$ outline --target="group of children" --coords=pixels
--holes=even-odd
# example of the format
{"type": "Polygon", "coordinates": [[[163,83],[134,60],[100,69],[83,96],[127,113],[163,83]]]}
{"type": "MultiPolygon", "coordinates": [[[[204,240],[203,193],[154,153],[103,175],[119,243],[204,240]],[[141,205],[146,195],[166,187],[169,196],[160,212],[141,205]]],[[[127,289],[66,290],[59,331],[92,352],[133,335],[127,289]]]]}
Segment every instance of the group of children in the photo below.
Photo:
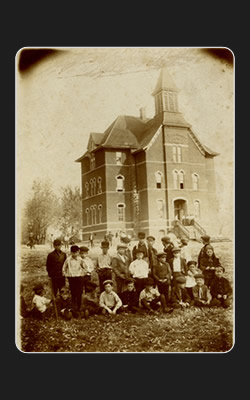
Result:
{"type": "Polygon", "coordinates": [[[68,320],[74,317],[82,317],[86,318],[94,314],[114,314],[122,312],[130,312],[134,313],[147,312],[153,313],[160,310],[164,313],[171,313],[175,308],[184,309],[191,306],[202,307],[221,306],[225,308],[230,307],[232,296],[232,289],[228,280],[222,276],[225,270],[216,256],[210,242],[210,237],[206,235],[202,236],[203,246],[196,261],[192,260],[187,249],[188,243],[187,239],[182,239],[180,246],[176,247],[168,236],[162,237],[163,252],[158,252],[154,247],[155,238],[151,236],[146,237],[142,231],[138,235],[138,244],[130,251],[126,238],[117,247],[116,255],[111,257],[109,253],[109,242],[105,240],[101,243],[102,254],[98,255],[95,263],[88,254],[89,248],[84,246],[80,247],[76,245],[71,246],[69,257],[61,250],[61,242],[57,238],[54,242],[55,250],[48,255],[46,265],[48,274],[51,279],[53,299],[49,300],[43,295],[44,289],[40,284],[34,287],[33,307],[29,315],[42,318],[50,313],[54,305],[55,313],[68,320]],[[94,270],[98,273],[99,285],[92,280],[94,270]]]}

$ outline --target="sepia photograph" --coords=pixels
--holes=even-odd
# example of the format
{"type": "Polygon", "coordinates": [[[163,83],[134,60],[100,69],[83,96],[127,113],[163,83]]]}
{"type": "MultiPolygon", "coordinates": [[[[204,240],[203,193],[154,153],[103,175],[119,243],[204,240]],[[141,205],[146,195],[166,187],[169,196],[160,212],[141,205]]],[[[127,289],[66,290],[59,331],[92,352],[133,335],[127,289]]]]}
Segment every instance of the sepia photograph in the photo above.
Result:
{"type": "Polygon", "coordinates": [[[16,291],[15,328],[16,348],[24,353],[225,353],[232,351],[235,343],[234,191],[235,117],[235,60],[233,52],[227,47],[24,47],[17,52],[15,60],[16,104],[16,263],[15,285],[16,291]]]}

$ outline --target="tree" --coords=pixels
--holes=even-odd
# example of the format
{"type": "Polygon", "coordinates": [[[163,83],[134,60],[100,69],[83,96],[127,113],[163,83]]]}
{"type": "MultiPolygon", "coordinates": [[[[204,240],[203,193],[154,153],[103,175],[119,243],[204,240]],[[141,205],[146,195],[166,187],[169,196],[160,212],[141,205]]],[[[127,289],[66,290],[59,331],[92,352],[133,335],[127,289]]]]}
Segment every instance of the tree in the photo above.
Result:
{"type": "Polygon", "coordinates": [[[60,214],[60,207],[59,202],[57,196],[53,193],[51,184],[50,180],[42,182],[39,178],[33,181],[32,190],[32,194],[31,198],[27,201],[26,206],[24,212],[24,217],[23,222],[24,226],[22,230],[26,240],[32,235],[36,239],[37,237],[41,238],[46,236],[46,232],[48,227],[54,223],[58,218],[60,214]]]}
{"type": "Polygon", "coordinates": [[[61,229],[64,234],[74,235],[78,234],[81,228],[82,222],[82,200],[79,186],[72,189],[69,185],[65,187],[61,187],[61,208],[62,212],[61,217],[61,229]]]}

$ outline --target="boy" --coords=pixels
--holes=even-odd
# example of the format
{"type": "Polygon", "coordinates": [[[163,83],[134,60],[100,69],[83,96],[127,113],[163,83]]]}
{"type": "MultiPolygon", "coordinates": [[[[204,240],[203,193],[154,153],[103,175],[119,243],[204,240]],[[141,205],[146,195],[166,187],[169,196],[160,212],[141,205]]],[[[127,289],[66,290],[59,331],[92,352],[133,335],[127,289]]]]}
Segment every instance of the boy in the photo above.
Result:
{"type": "Polygon", "coordinates": [[[83,259],[79,256],[80,249],[76,244],[71,247],[71,255],[65,260],[62,271],[63,275],[68,279],[70,289],[72,298],[73,307],[77,315],[80,310],[81,306],[81,302],[84,282],[83,278],[87,275],[88,272],[87,267],[83,259]]]}
{"type": "Polygon", "coordinates": [[[172,271],[171,270],[170,266],[166,261],[167,256],[166,253],[162,252],[157,254],[158,263],[154,266],[153,271],[153,277],[157,285],[160,294],[164,295],[166,305],[164,305],[164,311],[166,311],[166,306],[168,304],[169,300],[169,286],[171,282],[172,271]]]}
{"type": "Polygon", "coordinates": [[[139,232],[138,235],[138,244],[134,246],[133,250],[132,251],[132,256],[134,261],[136,258],[136,250],[138,249],[142,251],[143,253],[143,257],[148,263],[148,251],[147,247],[145,243],[145,236],[146,236],[144,232],[139,232]]]}
{"type": "Polygon", "coordinates": [[[113,284],[112,280],[107,280],[103,282],[104,287],[104,291],[101,293],[99,301],[99,306],[100,306],[102,310],[102,314],[116,314],[116,313],[122,306],[122,302],[118,295],[113,290],[113,284]]]}
{"type": "Polygon", "coordinates": [[[139,295],[141,291],[144,287],[144,279],[148,277],[149,272],[149,268],[148,264],[143,258],[144,254],[142,250],[137,248],[135,252],[136,256],[136,260],[132,261],[130,265],[129,266],[129,271],[132,277],[135,281],[135,287],[138,294],[139,295]]]}
{"type": "Polygon", "coordinates": [[[193,294],[192,289],[196,284],[195,275],[202,272],[197,268],[197,262],[192,260],[189,260],[187,264],[187,269],[186,282],[185,286],[189,295],[191,299],[192,301],[193,299],[193,294]]]}
{"type": "Polygon", "coordinates": [[[99,279],[100,289],[100,293],[104,290],[103,282],[106,280],[112,280],[112,268],[111,263],[112,265],[112,259],[110,255],[108,254],[109,246],[109,242],[107,241],[102,241],[101,244],[102,254],[98,255],[97,260],[97,271],[99,279]]]}
{"type": "Polygon", "coordinates": [[[127,310],[127,312],[131,311],[133,313],[137,312],[140,310],[138,306],[139,304],[139,297],[134,284],[134,279],[131,278],[126,281],[127,285],[127,290],[122,293],[121,294],[122,306],[122,310],[126,312],[127,310]]]}
{"type": "Polygon", "coordinates": [[[82,259],[85,265],[87,273],[86,274],[83,278],[83,286],[86,292],[86,287],[87,283],[91,280],[91,275],[94,269],[94,264],[92,260],[88,255],[89,248],[85,246],[81,246],[80,249],[80,256],[82,259]]]}
{"type": "Polygon", "coordinates": [[[176,309],[179,308],[186,308],[190,306],[190,298],[185,287],[186,280],[185,276],[177,276],[175,280],[175,285],[172,290],[171,295],[171,299],[172,307],[176,309]]]}
{"type": "Polygon", "coordinates": [[[175,284],[176,277],[184,275],[186,275],[187,271],[187,267],[185,259],[184,260],[181,256],[180,258],[180,248],[176,247],[172,248],[173,258],[170,259],[169,264],[172,271],[172,277],[173,275],[172,283],[173,287],[175,284]]]}
{"type": "Polygon", "coordinates": [[[152,274],[153,268],[157,263],[157,249],[153,247],[155,242],[155,237],[153,236],[149,236],[146,238],[147,242],[148,251],[149,269],[149,276],[152,277],[152,274]]]}
{"type": "Polygon", "coordinates": [[[208,244],[209,246],[210,244],[210,236],[208,235],[205,235],[201,236],[201,241],[202,239],[203,246],[200,251],[198,257],[198,267],[200,270],[200,261],[204,254],[205,254],[205,250],[208,244]]]}
{"type": "Polygon", "coordinates": [[[145,280],[145,287],[141,292],[139,298],[139,305],[140,307],[145,309],[150,312],[153,312],[159,309],[161,305],[164,307],[165,306],[164,299],[162,304],[162,298],[165,296],[161,296],[157,288],[154,288],[154,282],[152,278],[148,278],[146,279],[145,280]]]}
{"type": "Polygon", "coordinates": [[[202,274],[197,274],[195,275],[196,285],[192,288],[193,296],[193,301],[194,305],[200,307],[209,306],[211,299],[211,295],[208,288],[204,283],[204,275],[202,274]]]}
{"type": "Polygon", "coordinates": [[[166,254],[167,256],[166,260],[169,264],[170,259],[174,258],[173,257],[173,253],[172,251],[174,247],[174,245],[171,241],[170,237],[169,236],[165,236],[161,238],[161,241],[163,246],[163,250],[166,254]]]}
{"type": "Polygon", "coordinates": [[[215,256],[213,248],[211,245],[207,245],[204,252],[203,256],[200,259],[200,268],[205,278],[205,283],[209,288],[211,284],[211,283],[214,278],[215,274],[215,268],[220,265],[220,263],[219,259],[215,256]]]}
{"type": "Polygon", "coordinates": [[[129,277],[129,260],[127,256],[125,254],[127,247],[125,244],[118,244],[117,247],[117,254],[112,260],[112,266],[114,274],[115,274],[116,284],[117,293],[120,295],[126,288],[126,281],[129,277]]]}
{"type": "Polygon", "coordinates": [[[71,300],[70,296],[70,292],[68,288],[69,287],[62,287],[60,290],[60,297],[58,301],[57,300],[57,305],[59,313],[59,314],[62,318],[66,320],[70,320],[72,317],[74,312],[73,312],[71,300]]]}
{"type": "Polygon", "coordinates": [[[31,314],[32,316],[41,319],[45,318],[49,314],[49,310],[48,306],[51,305],[52,300],[50,300],[47,298],[43,296],[44,292],[44,288],[42,284],[38,284],[33,288],[34,294],[32,301],[33,309],[32,307],[31,314]]]}
{"type": "Polygon", "coordinates": [[[83,297],[83,309],[84,315],[86,319],[91,315],[98,314],[100,310],[99,303],[99,302],[96,289],[97,289],[97,283],[91,281],[87,283],[85,293],[83,297]]]}
{"type": "Polygon", "coordinates": [[[51,278],[52,289],[54,294],[54,296],[56,296],[58,291],[64,286],[65,286],[65,278],[62,273],[62,271],[63,265],[66,259],[66,253],[62,251],[61,252],[61,248],[62,244],[60,239],[56,239],[53,241],[54,251],[48,254],[46,263],[46,267],[49,278],[51,278]]]}
{"type": "Polygon", "coordinates": [[[181,239],[180,249],[181,249],[180,253],[180,257],[185,259],[186,263],[188,263],[191,259],[191,255],[190,248],[188,246],[188,239],[184,238],[181,239]]]}
{"type": "Polygon", "coordinates": [[[212,302],[211,300],[210,306],[222,306],[223,308],[227,308],[230,306],[231,302],[232,289],[230,284],[228,280],[222,276],[225,271],[224,267],[220,265],[216,267],[215,272],[215,276],[212,282],[211,283],[211,287],[210,289],[212,297],[212,302]]]}

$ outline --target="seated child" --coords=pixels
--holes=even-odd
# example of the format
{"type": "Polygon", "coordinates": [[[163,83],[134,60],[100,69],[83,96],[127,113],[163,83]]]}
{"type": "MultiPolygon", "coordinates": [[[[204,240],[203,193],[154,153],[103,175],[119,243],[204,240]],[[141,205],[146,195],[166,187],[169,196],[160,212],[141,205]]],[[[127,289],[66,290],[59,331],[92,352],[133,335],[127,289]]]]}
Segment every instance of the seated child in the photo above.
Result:
{"type": "Polygon", "coordinates": [[[59,314],[62,318],[66,320],[70,320],[74,315],[74,311],[72,307],[70,292],[69,288],[64,286],[60,290],[60,297],[57,302],[57,306],[59,314]]]}
{"type": "Polygon", "coordinates": [[[103,282],[104,287],[104,291],[101,293],[99,301],[99,306],[102,308],[101,313],[105,315],[106,313],[111,314],[116,314],[122,306],[122,302],[118,295],[114,292],[113,288],[113,284],[112,280],[107,280],[103,282]]]}
{"type": "Polygon", "coordinates": [[[167,256],[165,252],[162,252],[157,254],[157,263],[153,267],[152,275],[158,288],[159,293],[164,296],[163,302],[165,303],[163,309],[166,310],[168,302],[169,302],[169,288],[171,281],[172,272],[170,266],[166,261],[167,256]],[[165,302],[164,301],[165,298],[165,302]]]}
{"type": "Polygon", "coordinates": [[[215,256],[213,247],[209,244],[205,248],[203,256],[200,259],[200,269],[204,275],[205,283],[209,288],[212,280],[213,280],[215,273],[215,269],[220,263],[219,258],[215,256]]]}
{"type": "Polygon", "coordinates": [[[127,285],[127,290],[121,293],[120,298],[121,296],[122,304],[122,311],[129,312],[130,310],[133,314],[134,313],[140,310],[139,307],[139,297],[134,284],[134,279],[131,278],[126,281],[127,285]]]}
{"type": "Polygon", "coordinates": [[[193,294],[192,289],[196,284],[195,275],[202,272],[197,268],[197,262],[195,261],[189,261],[187,264],[187,271],[186,280],[186,284],[185,286],[189,295],[191,299],[192,301],[193,299],[193,294]]]}
{"type": "Polygon", "coordinates": [[[215,270],[215,276],[212,282],[211,281],[211,285],[210,292],[211,290],[212,299],[210,305],[211,306],[221,306],[225,308],[229,307],[231,303],[232,288],[229,282],[226,278],[223,277],[223,272],[224,274],[225,270],[223,266],[218,266],[215,270]]]}
{"type": "Polygon", "coordinates": [[[24,289],[24,287],[21,283],[20,288],[20,314],[22,318],[26,318],[30,316],[30,310],[28,308],[23,295],[24,289]]]}
{"type": "Polygon", "coordinates": [[[151,278],[146,278],[144,282],[145,287],[141,292],[139,296],[139,306],[142,308],[148,310],[146,311],[152,312],[158,310],[161,306],[162,305],[161,301],[161,297],[165,296],[161,296],[157,288],[154,288],[154,280],[151,278]]]}
{"type": "Polygon", "coordinates": [[[149,272],[149,267],[148,262],[143,259],[144,255],[143,251],[140,249],[136,249],[134,252],[136,259],[130,263],[129,267],[129,271],[132,277],[135,281],[135,287],[138,294],[139,295],[141,291],[144,287],[144,281],[146,277],[147,279],[149,272]]]}
{"type": "Polygon", "coordinates": [[[193,296],[193,304],[196,306],[200,307],[209,306],[212,297],[208,288],[204,283],[204,275],[202,274],[197,274],[195,275],[196,285],[192,288],[193,296]]]}
{"type": "Polygon", "coordinates": [[[191,300],[185,287],[186,281],[186,277],[184,276],[177,276],[175,280],[175,284],[173,288],[172,289],[171,297],[172,307],[175,308],[185,308],[190,306],[190,304],[191,300]]]}
{"type": "Polygon", "coordinates": [[[44,292],[44,288],[42,284],[38,284],[33,288],[34,294],[32,301],[33,309],[32,307],[31,313],[33,317],[41,319],[48,316],[49,312],[49,310],[48,306],[51,305],[52,302],[53,301],[43,296],[44,292]]]}
{"type": "Polygon", "coordinates": [[[82,300],[83,312],[86,319],[91,315],[98,314],[100,310],[99,303],[99,301],[97,293],[97,285],[95,282],[89,281],[86,286],[86,290],[82,300]]]}

